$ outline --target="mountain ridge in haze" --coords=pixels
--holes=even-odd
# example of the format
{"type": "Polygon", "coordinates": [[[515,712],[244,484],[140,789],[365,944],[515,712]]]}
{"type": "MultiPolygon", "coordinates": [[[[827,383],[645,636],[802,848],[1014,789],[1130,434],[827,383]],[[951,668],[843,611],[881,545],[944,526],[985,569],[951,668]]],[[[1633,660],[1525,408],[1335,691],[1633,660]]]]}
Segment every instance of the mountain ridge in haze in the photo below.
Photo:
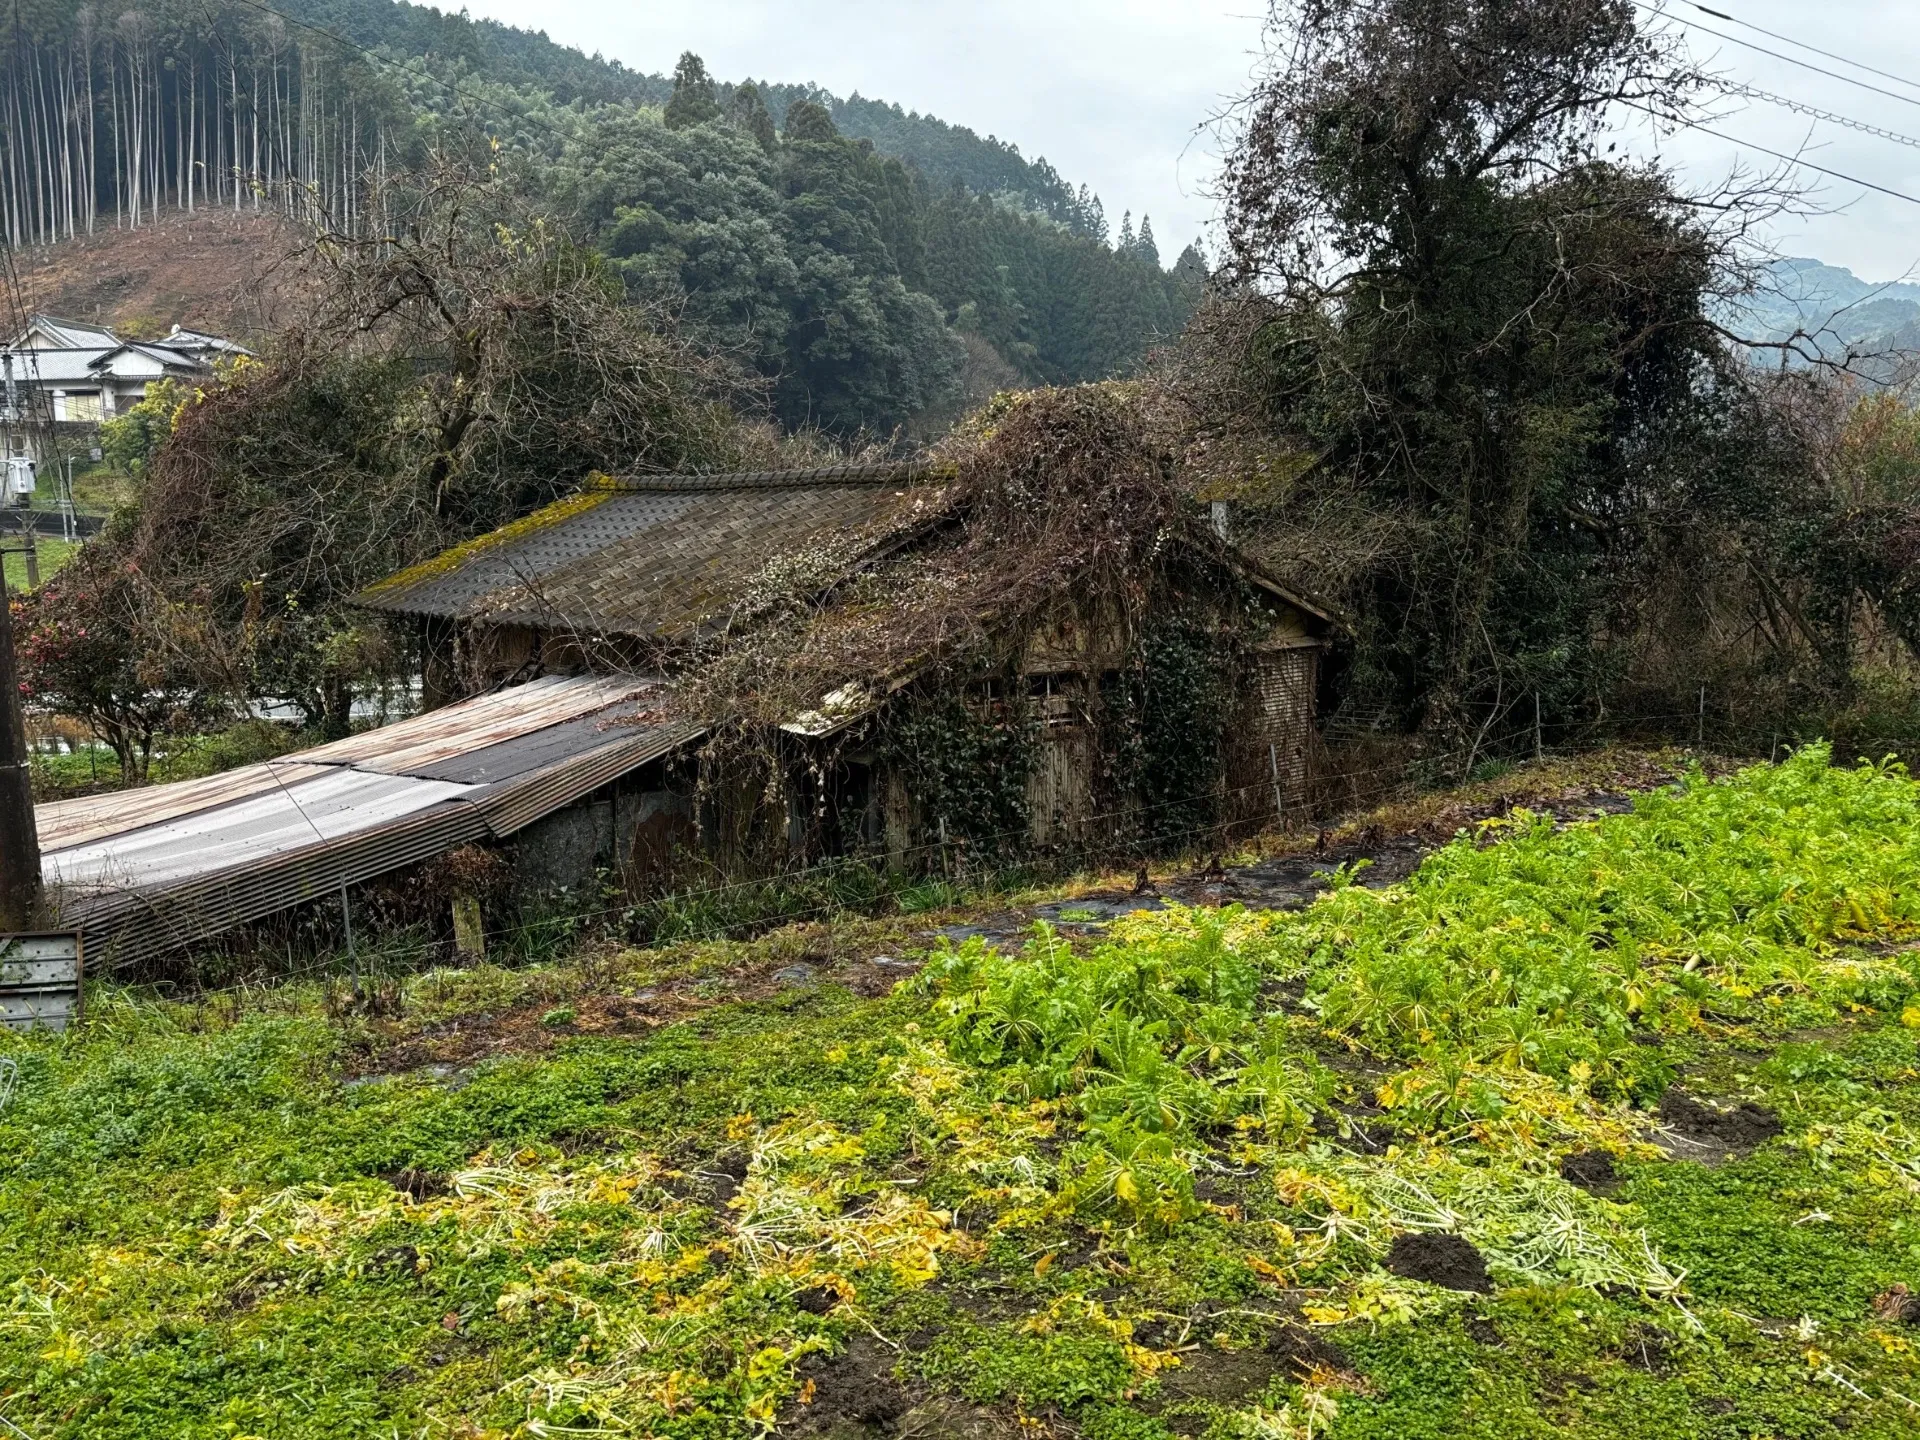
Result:
{"type": "Polygon", "coordinates": [[[1920,348],[1920,283],[1904,281],[1876,282],[1862,280],[1849,269],[1808,257],[1784,257],[1766,265],[1761,289],[1727,307],[1729,327],[1754,340],[1781,342],[1798,335],[1809,336],[1818,348],[1834,357],[1846,350],[1903,350],[1920,348]]]}

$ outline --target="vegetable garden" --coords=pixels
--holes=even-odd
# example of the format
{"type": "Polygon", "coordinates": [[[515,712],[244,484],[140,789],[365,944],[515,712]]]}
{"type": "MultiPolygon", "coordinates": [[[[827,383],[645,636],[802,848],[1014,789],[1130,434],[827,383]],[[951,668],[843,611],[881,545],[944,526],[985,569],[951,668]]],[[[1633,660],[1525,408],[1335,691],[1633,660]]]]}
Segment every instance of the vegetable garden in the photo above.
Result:
{"type": "MultiPolygon", "coordinates": [[[[381,1022],[298,987],[231,1010],[99,991],[82,1032],[0,1041],[18,1073],[0,1120],[0,1429],[33,1437],[1026,1435],[1266,1437],[1909,1437],[1920,1427],[1920,960],[1920,793],[1898,766],[1836,767],[1818,746],[1782,762],[1643,794],[1629,813],[1564,823],[1520,811],[1461,833],[1402,883],[1372,890],[1349,868],[1304,912],[1171,908],[1128,915],[1089,939],[1038,927],[1019,953],[942,942],[913,976],[881,996],[823,983],[729,1000],[718,968],[814,943],[800,926],[759,940],[581,959],[567,979],[486,968],[411,978],[381,1022]],[[558,995],[542,1040],[467,1066],[396,1068],[380,1058],[558,995]],[[589,1006],[639,1007],[682,981],[719,1001],[628,1032],[577,1027],[589,1006]]],[[[889,939],[877,922],[844,939],[857,950],[889,939]]]]}

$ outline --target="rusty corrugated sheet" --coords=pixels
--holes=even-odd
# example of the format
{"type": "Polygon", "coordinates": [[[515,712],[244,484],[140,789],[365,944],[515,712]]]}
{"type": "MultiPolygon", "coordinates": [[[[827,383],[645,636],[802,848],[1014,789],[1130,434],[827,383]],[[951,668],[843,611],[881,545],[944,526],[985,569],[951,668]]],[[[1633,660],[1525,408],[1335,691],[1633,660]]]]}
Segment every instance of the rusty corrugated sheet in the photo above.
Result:
{"type": "Polygon", "coordinates": [[[470,840],[507,836],[700,736],[700,727],[663,718],[652,706],[668,699],[661,680],[632,676],[550,677],[229,776],[129,793],[116,823],[106,802],[57,817],[56,842],[42,854],[49,895],[65,925],[86,931],[93,951],[108,968],[129,965],[424,860],[470,840]]]}
{"type": "MultiPolygon", "coordinates": [[[[546,677],[375,729],[302,753],[300,760],[318,764],[344,764],[388,774],[417,774],[447,760],[608,709],[622,701],[666,693],[664,682],[655,677],[623,676],[546,677]]],[[[609,721],[621,712],[609,712],[609,721]]]]}
{"type": "Polygon", "coordinates": [[[182,816],[315,776],[320,770],[281,762],[271,769],[262,763],[195,780],[36,805],[36,822],[42,850],[60,849],[182,816]]]}

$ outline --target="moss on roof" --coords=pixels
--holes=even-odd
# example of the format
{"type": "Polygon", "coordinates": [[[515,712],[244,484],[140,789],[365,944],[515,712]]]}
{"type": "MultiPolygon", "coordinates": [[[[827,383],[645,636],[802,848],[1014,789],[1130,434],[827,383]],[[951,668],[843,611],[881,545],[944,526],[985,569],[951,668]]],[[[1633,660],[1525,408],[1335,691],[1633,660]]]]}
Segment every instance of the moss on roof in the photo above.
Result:
{"type": "Polygon", "coordinates": [[[620,492],[611,478],[595,471],[580,492],[553,503],[507,525],[450,548],[425,561],[398,572],[368,587],[362,596],[370,600],[406,590],[417,583],[451,574],[473,557],[543,531],[592,510],[620,492]]]}

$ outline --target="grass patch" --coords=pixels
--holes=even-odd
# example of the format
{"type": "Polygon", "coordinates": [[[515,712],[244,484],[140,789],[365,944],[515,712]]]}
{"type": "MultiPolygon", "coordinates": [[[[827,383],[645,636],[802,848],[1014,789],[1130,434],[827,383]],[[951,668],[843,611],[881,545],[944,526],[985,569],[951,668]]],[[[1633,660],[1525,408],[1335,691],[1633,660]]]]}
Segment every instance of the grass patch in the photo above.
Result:
{"type": "MultiPolygon", "coordinates": [[[[43,584],[59,572],[79,549],[79,544],[41,536],[36,538],[38,580],[43,584]]],[[[16,550],[20,543],[18,531],[0,524],[0,537],[4,538],[8,547],[4,560],[4,573],[7,590],[12,593],[23,593],[28,587],[26,557],[16,550]]]]}

